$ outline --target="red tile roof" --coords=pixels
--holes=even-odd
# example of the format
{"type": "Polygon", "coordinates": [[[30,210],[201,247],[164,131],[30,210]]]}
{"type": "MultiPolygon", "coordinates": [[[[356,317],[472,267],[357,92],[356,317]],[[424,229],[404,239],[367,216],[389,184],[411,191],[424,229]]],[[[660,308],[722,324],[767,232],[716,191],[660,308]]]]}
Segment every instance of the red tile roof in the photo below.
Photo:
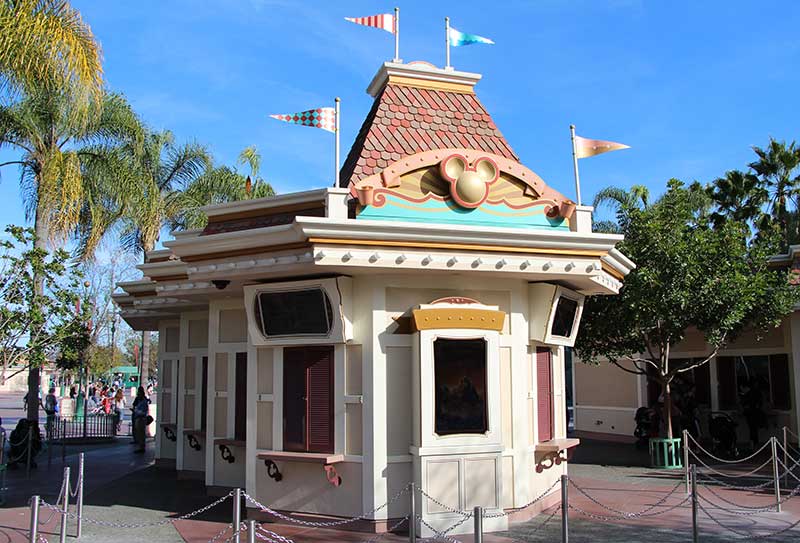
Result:
{"type": "Polygon", "coordinates": [[[381,171],[391,163],[416,153],[443,148],[465,148],[485,151],[518,161],[519,159],[495,125],[488,113],[474,94],[428,89],[388,83],[376,98],[342,167],[340,174],[340,183],[343,187],[381,171]]]}

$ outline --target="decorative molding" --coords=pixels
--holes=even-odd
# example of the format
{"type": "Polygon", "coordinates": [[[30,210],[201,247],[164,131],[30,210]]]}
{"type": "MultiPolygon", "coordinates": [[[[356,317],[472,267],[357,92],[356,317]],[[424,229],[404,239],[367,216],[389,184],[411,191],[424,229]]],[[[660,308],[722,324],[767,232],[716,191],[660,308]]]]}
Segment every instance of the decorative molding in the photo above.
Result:
{"type": "Polygon", "coordinates": [[[412,311],[416,330],[451,329],[472,329],[502,331],[506,314],[502,311],[472,308],[450,308],[436,308],[416,309],[412,311]]]}

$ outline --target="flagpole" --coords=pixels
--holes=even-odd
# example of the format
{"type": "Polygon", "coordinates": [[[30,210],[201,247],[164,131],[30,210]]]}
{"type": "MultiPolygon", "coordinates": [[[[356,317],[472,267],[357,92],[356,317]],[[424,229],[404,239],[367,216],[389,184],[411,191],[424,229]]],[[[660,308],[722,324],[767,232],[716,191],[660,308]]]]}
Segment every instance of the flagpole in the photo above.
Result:
{"type": "Polygon", "coordinates": [[[400,62],[399,49],[399,42],[400,20],[400,10],[398,6],[394,8],[395,17],[394,22],[395,26],[394,30],[395,38],[395,49],[394,62],[400,62]]]}
{"type": "Polygon", "coordinates": [[[579,174],[577,153],[575,137],[575,125],[570,124],[570,127],[573,161],[576,192],[577,205],[582,205],[579,174]]]}
{"type": "Polygon", "coordinates": [[[339,138],[340,130],[340,97],[335,97],[335,117],[334,121],[335,143],[335,181],[334,188],[338,188],[340,180],[340,172],[339,168],[340,158],[340,136],[339,138]]]}
{"type": "Polygon", "coordinates": [[[450,69],[450,43],[449,36],[450,32],[449,30],[450,28],[449,17],[445,17],[445,25],[446,33],[445,31],[446,51],[446,62],[445,69],[450,69]]]}

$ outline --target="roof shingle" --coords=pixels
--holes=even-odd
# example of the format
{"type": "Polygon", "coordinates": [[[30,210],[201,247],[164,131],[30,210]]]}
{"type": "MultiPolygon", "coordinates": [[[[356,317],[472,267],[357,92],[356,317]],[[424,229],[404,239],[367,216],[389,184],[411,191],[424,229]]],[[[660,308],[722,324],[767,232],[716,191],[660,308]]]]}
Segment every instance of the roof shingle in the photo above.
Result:
{"type": "Polygon", "coordinates": [[[391,163],[416,153],[443,148],[460,147],[484,151],[518,161],[518,157],[506,141],[477,97],[472,94],[407,86],[388,83],[378,95],[357,136],[340,171],[340,183],[343,187],[379,172],[391,163]]]}

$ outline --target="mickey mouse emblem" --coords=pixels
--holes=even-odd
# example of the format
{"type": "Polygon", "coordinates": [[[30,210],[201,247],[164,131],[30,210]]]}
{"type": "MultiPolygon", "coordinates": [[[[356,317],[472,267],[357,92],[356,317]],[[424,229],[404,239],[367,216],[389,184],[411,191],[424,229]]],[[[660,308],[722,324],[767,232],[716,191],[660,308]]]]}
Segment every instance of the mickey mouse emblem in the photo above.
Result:
{"type": "Polygon", "coordinates": [[[497,180],[499,171],[494,161],[486,157],[478,158],[471,166],[465,157],[457,153],[444,159],[440,164],[440,170],[442,177],[450,182],[450,193],[453,199],[462,207],[470,209],[476,208],[487,199],[489,192],[489,185],[497,180]]]}

